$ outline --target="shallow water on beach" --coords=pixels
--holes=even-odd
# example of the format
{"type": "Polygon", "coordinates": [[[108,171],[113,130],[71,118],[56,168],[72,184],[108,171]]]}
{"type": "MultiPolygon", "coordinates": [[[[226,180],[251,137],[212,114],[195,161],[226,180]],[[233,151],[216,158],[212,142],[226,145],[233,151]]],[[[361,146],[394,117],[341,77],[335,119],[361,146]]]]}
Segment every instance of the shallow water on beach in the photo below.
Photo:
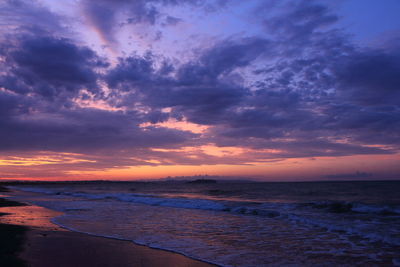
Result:
{"type": "Polygon", "coordinates": [[[19,198],[45,207],[64,212],[64,215],[54,218],[53,222],[72,230],[103,236],[131,240],[137,243],[178,252],[191,257],[226,266],[400,266],[400,182],[268,183],[258,183],[222,182],[214,184],[162,183],[105,183],[21,186],[13,188],[26,191],[19,198]]]}

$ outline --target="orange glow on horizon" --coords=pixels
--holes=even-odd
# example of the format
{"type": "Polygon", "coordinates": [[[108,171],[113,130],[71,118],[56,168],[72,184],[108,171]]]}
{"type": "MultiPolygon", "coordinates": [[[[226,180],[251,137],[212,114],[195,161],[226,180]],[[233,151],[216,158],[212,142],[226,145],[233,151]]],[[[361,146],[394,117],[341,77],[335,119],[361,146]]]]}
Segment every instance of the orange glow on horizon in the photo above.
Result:
{"type": "MultiPolygon", "coordinates": [[[[370,155],[361,155],[337,157],[293,158],[270,159],[256,158],[257,154],[251,154],[253,158],[245,156],[247,151],[242,148],[230,147],[218,147],[211,144],[200,147],[185,147],[178,151],[189,157],[199,157],[203,154],[215,157],[215,164],[210,164],[210,160],[204,163],[190,164],[183,165],[156,158],[142,161],[149,165],[132,166],[100,167],[96,170],[96,165],[89,166],[84,163],[96,163],[96,160],[86,159],[85,155],[72,153],[54,153],[42,151],[31,157],[14,156],[0,157],[0,179],[37,180],[126,180],[155,179],[172,176],[215,175],[219,176],[246,177],[269,181],[304,180],[325,180],[327,175],[348,174],[359,172],[371,173],[371,179],[378,179],[388,177],[398,178],[393,176],[400,173],[400,154],[370,155]],[[231,156],[237,163],[222,163],[231,156]],[[243,161],[240,160],[242,154],[243,161]]],[[[153,151],[170,152],[172,150],[155,149],[153,151]]]]}
{"type": "Polygon", "coordinates": [[[400,173],[400,167],[395,164],[399,159],[399,154],[394,155],[369,155],[334,157],[300,158],[283,159],[275,162],[263,163],[257,162],[252,165],[231,165],[227,164],[205,165],[173,165],[151,166],[135,166],[117,169],[110,169],[102,171],[71,171],[67,173],[72,177],[77,177],[93,179],[111,179],[122,180],[153,179],[165,177],[203,175],[211,175],[255,178],[259,180],[273,181],[302,180],[321,180],[325,175],[343,173],[354,173],[358,171],[368,172],[374,174],[377,170],[384,175],[391,173],[400,173]]]}

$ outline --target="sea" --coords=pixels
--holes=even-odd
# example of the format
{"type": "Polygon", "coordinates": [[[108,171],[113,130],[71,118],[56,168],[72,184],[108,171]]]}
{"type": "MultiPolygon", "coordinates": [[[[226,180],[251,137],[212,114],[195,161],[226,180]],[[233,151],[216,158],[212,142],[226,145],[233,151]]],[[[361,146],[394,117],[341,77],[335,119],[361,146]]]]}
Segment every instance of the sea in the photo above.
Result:
{"type": "Polygon", "coordinates": [[[224,266],[400,266],[400,181],[311,182],[287,182],[201,181],[191,183],[183,181],[145,182],[98,182],[18,185],[11,188],[24,193],[18,195],[18,199],[64,213],[60,216],[53,218],[51,222],[70,230],[88,234],[131,241],[135,243],[179,253],[189,257],[224,266]]]}

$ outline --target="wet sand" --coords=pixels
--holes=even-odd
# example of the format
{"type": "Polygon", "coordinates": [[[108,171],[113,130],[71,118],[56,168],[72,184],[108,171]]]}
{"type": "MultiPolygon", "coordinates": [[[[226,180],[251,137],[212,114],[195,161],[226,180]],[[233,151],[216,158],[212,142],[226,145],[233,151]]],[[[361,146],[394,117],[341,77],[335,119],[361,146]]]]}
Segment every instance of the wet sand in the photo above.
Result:
{"type": "Polygon", "coordinates": [[[42,207],[30,205],[29,206],[11,207],[1,207],[0,212],[8,214],[0,217],[0,223],[26,227],[25,239],[22,252],[19,257],[27,263],[27,266],[38,267],[52,267],[56,266],[61,267],[78,267],[82,266],[115,267],[137,266],[148,267],[205,267],[216,266],[210,264],[192,259],[179,254],[162,250],[149,248],[145,246],[137,245],[130,241],[125,241],[89,235],[66,230],[50,222],[50,218],[62,214],[42,207]]]}
{"type": "Polygon", "coordinates": [[[177,266],[198,267],[213,266],[202,262],[193,260],[181,255],[164,251],[136,245],[128,241],[115,240],[87,235],[69,231],[49,231],[33,230],[28,232],[26,247],[25,251],[21,254],[21,258],[28,262],[30,266],[37,267],[51,267],[56,266],[60,267],[81,266],[113,266],[117,267],[130,266],[161,266],[177,266]]]}

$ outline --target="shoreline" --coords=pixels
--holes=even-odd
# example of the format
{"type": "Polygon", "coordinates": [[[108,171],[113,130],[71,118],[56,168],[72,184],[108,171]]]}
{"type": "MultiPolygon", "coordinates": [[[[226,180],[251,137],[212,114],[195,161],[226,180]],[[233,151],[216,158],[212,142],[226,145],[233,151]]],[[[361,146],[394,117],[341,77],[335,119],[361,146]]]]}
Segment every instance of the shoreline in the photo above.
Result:
{"type": "MultiPolygon", "coordinates": [[[[224,267],[224,265],[219,265],[215,263],[189,256],[189,255],[172,250],[150,246],[138,243],[134,241],[127,239],[120,238],[109,236],[104,236],[92,234],[90,233],[82,232],[60,225],[53,223],[55,225],[60,228],[65,230],[66,231],[75,233],[85,235],[92,237],[107,239],[116,241],[127,242],[131,243],[135,246],[143,247],[144,248],[158,251],[170,253],[179,255],[183,257],[188,258],[191,260],[206,264],[204,267],[224,267]]],[[[160,267],[165,267],[164,263],[163,265],[160,265],[160,267]]],[[[184,266],[189,266],[191,267],[193,265],[186,265],[184,266]]],[[[196,267],[199,265],[195,265],[196,267]]]]}
{"type": "Polygon", "coordinates": [[[135,243],[131,241],[121,239],[97,236],[78,232],[56,225],[50,221],[50,219],[63,213],[50,210],[39,206],[12,201],[24,206],[13,207],[0,205],[0,214],[4,214],[0,219],[0,225],[22,229],[24,237],[17,242],[20,249],[16,251],[9,252],[17,264],[6,266],[16,266],[49,267],[57,266],[61,267],[78,266],[93,266],[116,267],[121,266],[163,267],[167,266],[186,267],[206,267],[217,266],[210,263],[192,258],[179,253],[158,248],[153,248],[135,243]]]}

